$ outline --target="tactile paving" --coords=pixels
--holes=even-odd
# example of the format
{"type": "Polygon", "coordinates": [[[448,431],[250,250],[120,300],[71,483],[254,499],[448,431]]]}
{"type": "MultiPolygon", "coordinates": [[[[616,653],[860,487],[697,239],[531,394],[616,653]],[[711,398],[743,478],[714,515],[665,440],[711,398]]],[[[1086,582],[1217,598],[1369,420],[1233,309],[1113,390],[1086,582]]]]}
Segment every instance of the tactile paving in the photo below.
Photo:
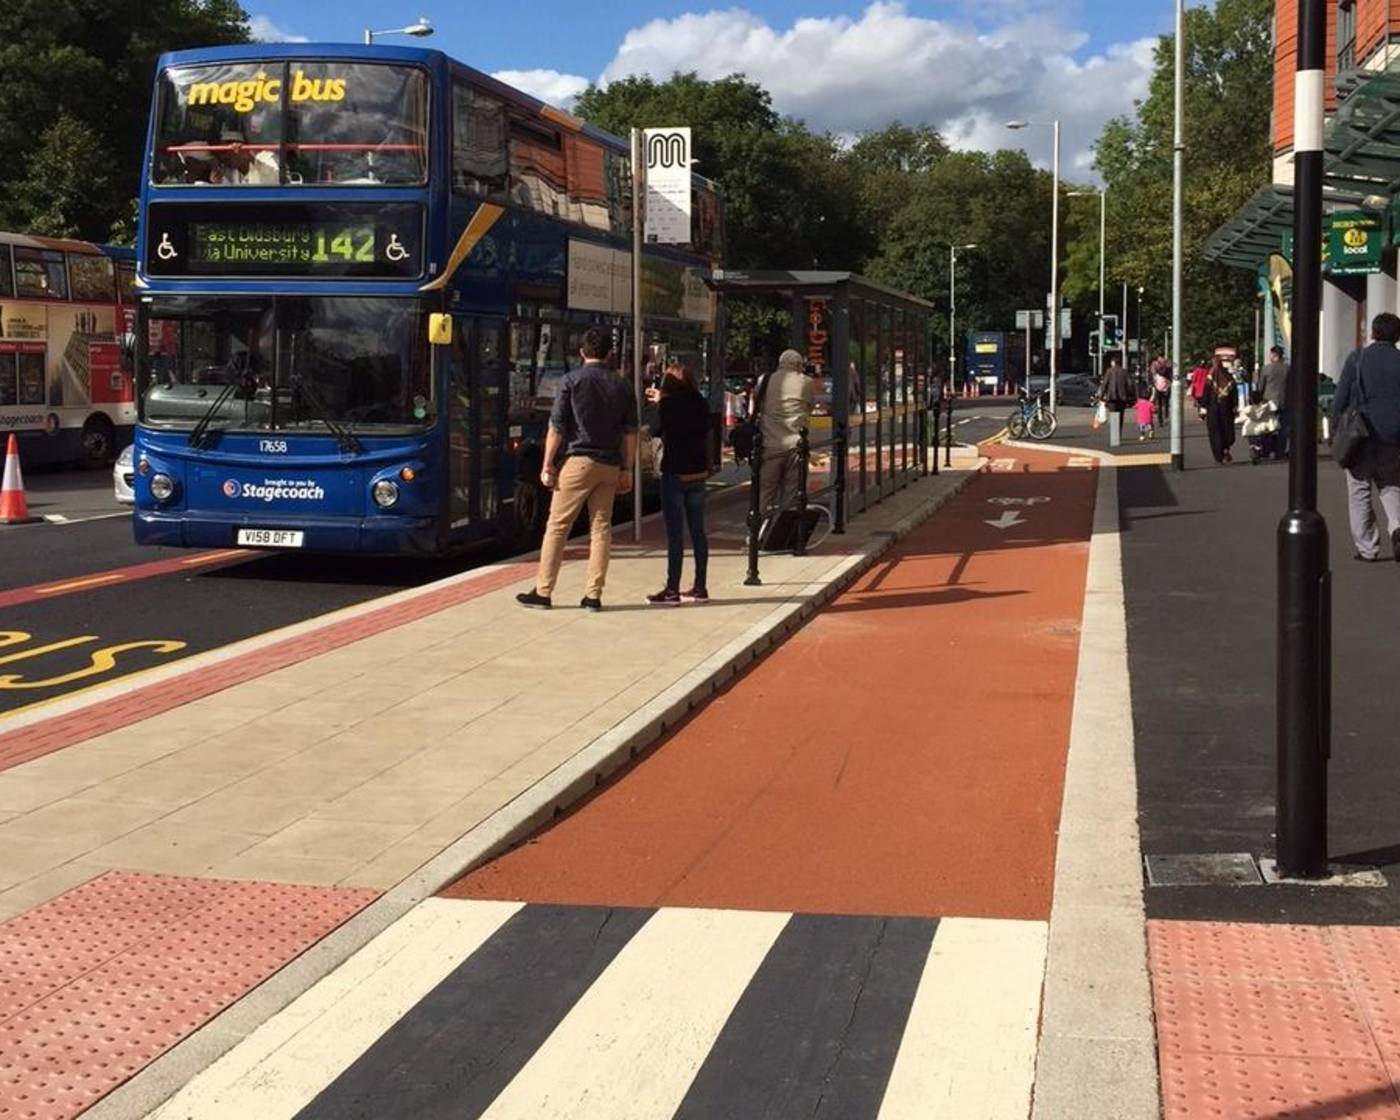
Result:
{"type": "Polygon", "coordinates": [[[111,872],[0,926],[0,1119],[53,1120],[76,1115],[353,915],[376,896],[375,891],[197,879],[111,872]]]}
{"type": "Polygon", "coordinates": [[[1193,978],[1236,979],[1285,982],[1344,983],[1343,966],[1323,928],[1293,925],[1272,925],[1265,927],[1240,923],[1192,922],[1152,922],[1149,927],[1149,948],[1153,971],[1177,979],[1193,978]]]}
{"type": "Polygon", "coordinates": [[[1162,1064],[1163,1114],[1166,1120],[1341,1120],[1358,1117],[1367,1120],[1400,1120],[1400,1106],[1386,1070],[1379,1061],[1343,1061],[1319,1059],[1287,1059],[1194,1054],[1184,1054],[1162,1064]]]}
{"type": "Polygon", "coordinates": [[[1165,1114],[1171,1120],[1264,1120],[1332,1120],[1343,1117],[1400,1118],[1400,929],[1363,927],[1313,927],[1227,923],[1155,921],[1147,923],[1165,1114]]]}

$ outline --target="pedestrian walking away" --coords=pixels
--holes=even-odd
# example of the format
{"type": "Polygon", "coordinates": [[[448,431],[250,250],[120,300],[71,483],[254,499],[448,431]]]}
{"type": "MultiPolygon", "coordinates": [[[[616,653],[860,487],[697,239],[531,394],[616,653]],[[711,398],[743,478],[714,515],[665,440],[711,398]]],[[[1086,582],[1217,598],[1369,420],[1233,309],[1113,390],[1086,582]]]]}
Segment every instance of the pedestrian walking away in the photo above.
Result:
{"type": "Polygon", "coordinates": [[[1332,402],[1333,430],[1345,410],[1359,405],[1370,430],[1357,462],[1346,469],[1349,522],[1357,559],[1371,561],[1379,559],[1382,543],[1373,508],[1373,487],[1385,512],[1392,556],[1400,562],[1400,352],[1395,348],[1400,339],[1400,316],[1384,312],[1373,319],[1370,344],[1347,357],[1332,402]]]}
{"type": "Polygon", "coordinates": [[[1156,406],[1151,392],[1145,390],[1136,402],[1135,409],[1139,442],[1155,438],[1154,422],[1156,415],[1156,406]]]}
{"type": "Polygon", "coordinates": [[[1152,366],[1151,378],[1152,398],[1156,412],[1156,422],[1158,426],[1166,426],[1169,416],[1172,366],[1165,356],[1159,356],[1152,366]]]}
{"type": "Polygon", "coordinates": [[[1191,396],[1200,415],[1204,418],[1205,412],[1205,399],[1208,383],[1211,373],[1211,367],[1205,358],[1200,358],[1192,369],[1190,386],[1191,396]]]}
{"type": "Polygon", "coordinates": [[[709,408],[690,371],[676,358],[666,363],[661,386],[647,391],[648,400],[659,406],[661,446],[661,500],[667,539],[667,579],[662,590],[646,597],[651,605],[678,605],[684,602],[708,602],[707,580],[708,546],[705,524],[706,491],[712,465],[711,444],[712,425],[709,408]],[[688,528],[694,558],[695,576],[691,589],[681,592],[685,532],[688,528]]]}
{"type": "Polygon", "coordinates": [[[516,595],[522,606],[549,609],[568,534],[580,510],[587,505],[590,525],[590,541],[585,593],[580,605],[588,611],[600,611],[610,552],[614,496],[630,493],[637,445],[637,408],[632,386],[605,363],[612,350],[611,333],[592,327],[584,333],[580,354],[583,364],[565,374],[559,383],[550,418],[540,483],[553,491],[534,590],[516,595]]]}
{"type": "Polygon", "coordinates": [[[1218,356],[1213,359],[1209,376],[1206,380],[1202,407],[1212,454],[1217,464],[1232,462],[1231,448],[1236,438],[1235,425],[1238,402],[1234,376],[1226,367],[1222,359],[1218,356]]]}
{"type": "Polygon", "coordinates": [[[1251,463],[1256,465],[1264,459],[1274,454],[1279,425],[1277,407],[1271,402],[1264,400],[1260,392],[1256,391],[1251,395],[1251,402],[1241,413],[1241,431],[1249,443],[1251,463]]]}
{"type": "Polygon", "coordinates": [[[1138,397],[1131,374],[1115,360],[1106,371],[1099,387],[1099,397],[1110,413],[1116,413],[1119,419],[1121,435],[1121,419],[1124,412],[1131,407],[1135,408],[1138,397]]]}
{"type": "Polygon", "coordinates": [[[797,350],[788,349],[780,355],[776,371],[770,376],[762,397],[760,421],[763,460],[760,475],[760,506],[765,511],[784,504],[798,477],[797,457],[801,431],[808,426],[815,395],[813,381],[804,373],[804,358],[797,350]]]}
{"type": "Polygon", "coordinates": [[[1264,402],[1272,404],[1277,414],[1278,432],[1274,441],[1273,454],[1275,458],[1283,459],[1288,454],[1290,439],[1290,418],[1287,403],[1287,388],[1290,372],[1289,366],[1284,360],[1284,353],[1281,347],[1275,346],[1270,349],[1270,360],[1259,372],[1256,388],[1264,402]]]}

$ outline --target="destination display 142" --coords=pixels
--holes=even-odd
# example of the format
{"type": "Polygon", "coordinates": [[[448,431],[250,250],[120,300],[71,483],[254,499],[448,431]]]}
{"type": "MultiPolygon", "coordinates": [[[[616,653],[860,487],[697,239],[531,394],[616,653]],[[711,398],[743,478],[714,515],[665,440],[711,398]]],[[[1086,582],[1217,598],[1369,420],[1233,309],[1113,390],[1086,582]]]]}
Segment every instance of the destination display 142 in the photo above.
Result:
{"type": "Polygon", "coordinates": [[[313,269],[319,265],[341,265],[353,262],[374,262],[379,256],[375,228],[371,225],[340,225],[336,224],[292,225],[261,223],[194,223],[191,228],[191,260],[193,264],[234,267],[281,266],[298,265],[313,269]]]}
{"type": "Polygon", "coordinates": [[[360,277],[377,276],[409,278],[421,274],[421,212],[414,207],[322,206],[313,208],[265,207],[262,213],[200,214],[164,207],[152,214],[145,265],[153,275],[206,275],[360,277]]]}

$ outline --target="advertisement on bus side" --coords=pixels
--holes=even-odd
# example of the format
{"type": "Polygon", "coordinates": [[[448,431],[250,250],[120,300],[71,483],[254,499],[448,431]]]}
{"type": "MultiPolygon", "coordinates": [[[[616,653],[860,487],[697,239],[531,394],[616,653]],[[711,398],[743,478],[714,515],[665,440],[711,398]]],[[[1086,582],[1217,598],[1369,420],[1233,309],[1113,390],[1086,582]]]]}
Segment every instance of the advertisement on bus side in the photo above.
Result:
{"type": "Polygon", "coordinates": [[[0,431],[43,430],[70,423],[80,424],[95,408],[107,413],[118,425],[135,422],[133,380],[123,367],[117,317],[122,314],[121,331],[130,331],[126,313],[111,305],[44,304],[33,301],[0,298],[0,431]]]}

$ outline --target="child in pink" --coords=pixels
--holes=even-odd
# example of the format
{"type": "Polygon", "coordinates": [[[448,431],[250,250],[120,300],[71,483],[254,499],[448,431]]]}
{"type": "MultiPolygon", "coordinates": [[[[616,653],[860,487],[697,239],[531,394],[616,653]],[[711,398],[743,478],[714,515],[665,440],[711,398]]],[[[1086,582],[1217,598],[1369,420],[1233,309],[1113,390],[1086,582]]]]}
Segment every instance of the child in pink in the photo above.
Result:
{"type": "Polygon", "coordinates": [[[1135,407],[1138,430],[1138,439],[1141,441],[1154,438],[1155,407],[1150,395],[1144,394],[1137,399],[1135,407]]]}

